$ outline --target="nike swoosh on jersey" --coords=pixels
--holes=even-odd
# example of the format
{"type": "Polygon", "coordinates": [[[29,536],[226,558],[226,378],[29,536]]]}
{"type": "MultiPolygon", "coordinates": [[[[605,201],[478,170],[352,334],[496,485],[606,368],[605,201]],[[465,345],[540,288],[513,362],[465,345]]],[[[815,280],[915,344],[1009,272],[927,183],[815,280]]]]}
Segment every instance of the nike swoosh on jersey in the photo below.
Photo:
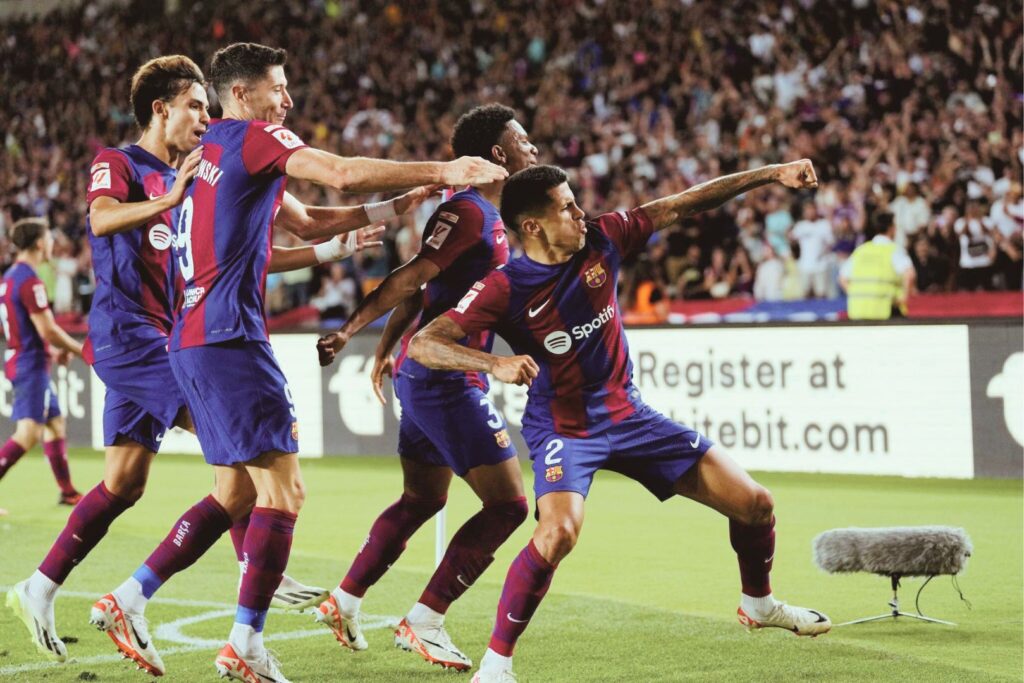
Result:
{"type": "Polygon", "coordinates": [[[538,314],[543,310],[550,301],[550,299],[548,299],[536,309],[530,308],[527,315],[531,318],[535,317],[538,314]]]}
{"type": "Polygon", "coordinates": [[[495,241],[497,244],[501,244],[505,242],[506,236],[504,233],[501,233],[495,237],[495,241]]]}

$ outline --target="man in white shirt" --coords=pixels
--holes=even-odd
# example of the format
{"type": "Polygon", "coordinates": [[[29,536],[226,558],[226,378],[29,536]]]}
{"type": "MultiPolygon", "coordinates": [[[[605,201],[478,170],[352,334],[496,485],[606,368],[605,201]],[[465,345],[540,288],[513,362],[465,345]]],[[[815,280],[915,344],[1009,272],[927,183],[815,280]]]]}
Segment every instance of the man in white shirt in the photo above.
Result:
{"type": "Polygon", "coordinates": [[[906,247],[909,239],[913,238],[921,228],[926,227],[931,217],[931,211],[928,203],[921,195],[917,183],[910,182],[904,189],[903,193],[890,203],[890,207],[893,217],[896,230],[895,242],[902,247],[906,247]]]}
{"type": "Polygon", "coordinates": [[[825,298],[829,293],[829,268],[831,261],[830,248],[835,241],[830,220],[818,216],[817,209],[813,201],[809,201],[804,205],[802,219],[796,223],[790,231],[790,238],[798,240],[800,253],[797,266],[801,277],[804,296],[811,298],[825,298]]]}

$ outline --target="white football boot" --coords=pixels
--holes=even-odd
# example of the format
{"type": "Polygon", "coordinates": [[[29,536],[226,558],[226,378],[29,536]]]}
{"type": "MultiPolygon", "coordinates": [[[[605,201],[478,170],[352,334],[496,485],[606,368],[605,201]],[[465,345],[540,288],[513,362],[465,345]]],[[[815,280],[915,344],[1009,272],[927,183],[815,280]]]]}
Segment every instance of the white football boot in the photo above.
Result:
{"type": "Polygon", "coordinates": [[[21,581],[8,591],[6,597],[6,604],[23,623],[38,651],[52,661],[63,662],[67,659],[67,648],[57,635],[55,625],[53,607],[52,603],[29,595],[27,591],[27,581],[21,581]]]}
{"type": "Polygon", "coordinates": [[[820,612],[807,608],[792,606],[776,600],[774,605],[768,613],[761,615],[748,615],[741,606],[737,611],[739,622],[751,630],[769,627],[776,627],[790,631],[799,636],[815,636],[826,633],[831,629],[832,624],[828,617],[820,612]]]}
{"type": "Polygon", "coordinates": [[[148,624],[143,615],[130,612],[123,608],[115,596],[111,593],[104,596],[94,604],[91,610],[89,622],[98,629],[106,633],[124,657],[133,660],[138,667],[154,676],[162,676],[165,672],[164,665],[148,631],[148,624]]]}
{"type": "Polygon", "coordinates": [[[450,668],[459,671],[468,671],[472,666],[472,661],[455,646],[443,625],[421,627],[410,624],[407,618],[403,618],[395,632],[395,646],[416,653],[432,664],[438,664],[445,668],[450,668]]]}

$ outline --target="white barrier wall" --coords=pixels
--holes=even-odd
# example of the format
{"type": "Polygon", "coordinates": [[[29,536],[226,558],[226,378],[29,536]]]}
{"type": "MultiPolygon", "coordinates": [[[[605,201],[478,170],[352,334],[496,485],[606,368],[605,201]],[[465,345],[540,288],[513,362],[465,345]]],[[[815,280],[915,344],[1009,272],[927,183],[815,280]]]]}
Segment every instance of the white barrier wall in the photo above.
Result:
{"type": "MultiPolygon", "coordinates": [[[[838,324],[798,326],[643,328],[628,331],[636,385],[650,405],[708,435],[748,469],[965,478],[976,476],[1020,477],[1024,455],[1024,341],[1019,323],[863,326],[838,324]]],[[[289,383],[299,417],[301,455],[394,454],[400,408],[392,398],[384,408],[374,399],[369,380],[376,334],[359,335],[329,369],[318,368],[314,334],[278,334],[271,343],[289,383]]],[[[102,447],[103,385],[82,363],[54,371],[72,445],[102,447]]],[[[518,430],[526,400],[525,388],[493,383],[491,397],[508,419],[521,454],[526,455],[518,430]]],[[[165,436],[164,452],[200,453],[197,440],[177,430],[165,436]]],[[[0,414],[10,415],[10,384],[0,382],[0,414]]],[[[508,352],[499,341],[497,352],[508,352]]]]}

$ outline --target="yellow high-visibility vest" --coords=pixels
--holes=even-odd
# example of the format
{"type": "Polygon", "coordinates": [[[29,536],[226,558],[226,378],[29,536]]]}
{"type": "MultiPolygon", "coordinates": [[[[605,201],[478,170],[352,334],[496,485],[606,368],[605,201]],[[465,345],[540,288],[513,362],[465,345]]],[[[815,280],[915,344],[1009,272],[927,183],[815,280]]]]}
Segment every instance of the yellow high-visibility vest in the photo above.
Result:
{"type": "Polygon", "coordinates": [[[894,242],[877,243],[871,240],[857,248],[851,255],[851,272],[847,294],[848,318],[852,320],[888,320],[903,284],[892,263],[897,246],[894,242]]]}

